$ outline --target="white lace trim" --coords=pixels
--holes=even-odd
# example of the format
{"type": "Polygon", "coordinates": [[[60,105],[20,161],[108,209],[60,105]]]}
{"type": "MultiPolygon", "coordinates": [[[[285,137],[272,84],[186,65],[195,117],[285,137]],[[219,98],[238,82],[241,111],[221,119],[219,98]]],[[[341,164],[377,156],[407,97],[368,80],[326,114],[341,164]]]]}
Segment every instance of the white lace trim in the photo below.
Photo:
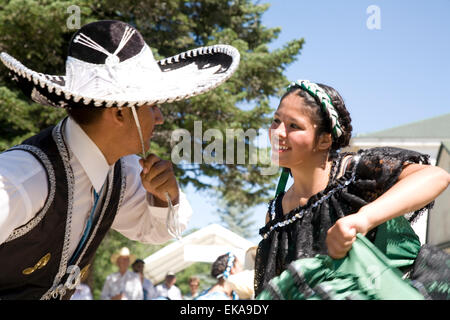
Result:
{"type": "MultiPolygon", "coordinates": [[[[356,171],[357,165],[361,157],[360,155],[356,155],[352,158],[355,160],[355,164],[353,168],[352,174],[350,178],[342,184],[340,184],[336,187],[332,189],[327,193],[323,195],[323,196],[310,206],[302,209],[290,218],[282,221],[277,222],[275,225],[271,226],[267,232],[260,235],[265,239],[267,239],[270,233],[277,229],[288,225],[302,218],[305,212],[311,208],[315,208],[328,199],[335,193],[340,190],[346,187],[351,183],[355,181],[356,175],[356,171]]],[[[275,201],[271,204],[275,207],[275,201]]]]}
{"type": "Polygon", "coordinates": [[[48,197],[43,207],[36,216],[23,226],[18,228],[14,230],[11,234],[5,241],[5,243],[20,237],[24,235],[36,227],[43,218],[52,204],[54,199],[56,186],[56,182],[54,170],[52,165],[46,154],[40,149],[34,146],[25,144],[13,147],[6,151],[18,150],[22,150],[31,152],[34,156],[41,160],[45,168],[48,175],[49,185],[48,197]]]}
{"type": "MultiPolygon", "coordinates": [[[[65,233],[62,254],[58,272],[55,278],[52,286],[41,298],[41,300],[46,300],[52,298],[57,298],[57,294],[55,297],[55,290],[66,272],[69,258],[69,249],[71,229],[71,224],[73,205],[74,181],[74,177],[70,163],[70,156],[63,138],[62,131],[62,127],[66,120],[63,120],[56,125],[52,132],[52,134],[63,162],[68,184],[68,202],[65,233]]],[[[65,288],[63,294],[62,289],[58,291],[62,298],[65,293],[65,288]]]]}

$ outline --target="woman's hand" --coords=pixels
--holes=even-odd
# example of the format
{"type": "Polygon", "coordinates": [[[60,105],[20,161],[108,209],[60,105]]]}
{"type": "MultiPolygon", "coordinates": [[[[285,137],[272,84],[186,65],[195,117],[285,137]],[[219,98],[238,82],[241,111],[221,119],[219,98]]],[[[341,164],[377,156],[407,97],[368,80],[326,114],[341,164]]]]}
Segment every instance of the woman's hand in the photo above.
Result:
{"type": "Polygon", "coordinates": [[[144,187],[149,193],[153,195],[155,202],[155,206],[163,207],[167,207],[167,202],[165,193],[168,192],[174,206],[179,202],[179,190],[171,162],[166,160],[163,160],[154,154],[149,154],[146,159],[140,159],[139,161],[143,169],[140,176],[144,187]]]}
{"type": "Polygon", "coordinates": [[[327,231],[327,235],[326,242],[328,249],[328,255],[334,259],[339,259],[345,257],[347,253],[351,248],[353,243],[356,239],[356,234],[359,233],[365,235],[370,229],[369,221],[365,215],[361,213],[356,213],[344,217],[336,221],[336,223],[327,231]]]}

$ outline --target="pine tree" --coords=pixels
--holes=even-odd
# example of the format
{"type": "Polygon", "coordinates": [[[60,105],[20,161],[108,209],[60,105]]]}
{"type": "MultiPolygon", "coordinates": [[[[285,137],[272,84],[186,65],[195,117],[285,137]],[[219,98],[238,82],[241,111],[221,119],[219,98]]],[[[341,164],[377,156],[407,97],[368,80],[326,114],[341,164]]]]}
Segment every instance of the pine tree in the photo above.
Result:
{"type": "Polygon", "coordinates": [[[252,213],[248,211],[243,211],[242,207],[238,205],[231,205],[220,201],[220,207],[217,212],[226,228],[243,237],[249,239],[254,237],[256,229],[254,229],[255,221],[251,220],[252,213]]]}

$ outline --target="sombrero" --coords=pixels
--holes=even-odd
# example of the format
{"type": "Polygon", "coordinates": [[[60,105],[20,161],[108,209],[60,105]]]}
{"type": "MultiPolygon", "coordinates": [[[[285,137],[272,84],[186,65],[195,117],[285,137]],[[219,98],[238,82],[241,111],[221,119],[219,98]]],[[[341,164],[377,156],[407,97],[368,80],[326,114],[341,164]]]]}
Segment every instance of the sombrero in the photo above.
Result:
{"type": "Polygon", "coordinates": [[[112,254],[111,258],[110,259],[113,264],[116,264],[117,259],[122,256],[125,257],[129,257],[130,261],[130,265],[131,264],[136,260],[136,256],[130,253],[130,251],[127,247],[123,247],[117,252],[112,254]]]}
{"type": "Polygon", "coordinates": [[[112,20],[103,20],[84,25],[74,34],[69,44],[65,75],[57,76],[37,72],[28,68],[13,57],[4,52],[0,53],[0,59],[11,72],[12,79],[35,101],[41,104],[59,107],[126,107],[158,104],[186,99],[215,88],[232,76],[238,67],[240,56],[236,48],[221,44],[193,49],[168,58],[156,61],[150,48],[145,42],[141,34],[132,26],[124,22],[112,20]]]}

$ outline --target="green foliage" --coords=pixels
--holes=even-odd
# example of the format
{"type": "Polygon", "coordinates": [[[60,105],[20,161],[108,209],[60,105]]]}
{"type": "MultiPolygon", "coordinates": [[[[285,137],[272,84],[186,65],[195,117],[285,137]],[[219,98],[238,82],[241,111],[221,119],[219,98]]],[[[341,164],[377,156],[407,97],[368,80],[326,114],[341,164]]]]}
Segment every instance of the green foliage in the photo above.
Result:
{"type": "MultiPolygon", "coordinates": [[[[203,132],[211,128],[218,129],[225,135],[225,129],[259,129],[268,127],[272,110],[269,105],[269,96],[280,96],[288,81],[283,74],[287,66],[295,60],[303,46],[303,39],[292,40],[279,49],[270,52],[267,45],[279,36],[280,28],[267,28],[261,24],[261,17],[270,6],[257,4],[250,0],[108,0],[104,1],[82,0],[0,0],[0,50],[9,53],[31,69],[48,74],[64,74],[67,45],[75,30],[69,30],[66,23],[70,15],[67,11],[68,6],[77,5],[81,10],[81,25],[100,19],[118,19],[136,26],[153,50],[155,58],[167,57],[200,46],[224,43],[233,45],[240,51],[241,61],[238,70],[226,83],[208,93],[187,100],[161,106],[165,122],[154,135],[152,143],[153,151],[163,158],[169,159],[171,154],[171,133],[178,128],[187,129],[194,137],[194,121],[202,121],[203,132]],[[243,104],[250,107],[242,109],[243,104]]],[[[226,221],[253,206],[268,200],[274,188],[276,176],[261,175],[262,164],[249,164],[249,152],[247,151],[245,164],[201,163],[175,166],[175,171],[182,187],[191,184],[197,189],[208,190],[232,209],[222,211],[226,221]]],[[[6,68],[0,66],[0,152],[47,127],[56,123],[65,115],[64,110],[48,108],[30,102],[8,79],[6,68]]],[[[153,251],[157,247],[129,243],[127,239],[110,232],[99,249],[94,267],[95,279],[94,293],[98,298],[101,282],[111,270],[109,255],[116,249],[126,244],[135,251],[143,255],[153,251]]],[[[246,139],[247,149],[254,141],[246,139]]],[[[246,229],[244,221],[240,228],[246,229]]]]}
{"type": "MultiPolygon", "coordinates": [[[[64,67],[68,43],[74,30],[68,30],[66,25],[67,9],[70,5],[77,4],[82,5],[85,1],[56,1],[13,0],[0,3],[0,52],[4,51],[22,61],[27,67],[40,72],[52,74],[64,74],[64,67]]],[[[47,127],[56,123],[65,115],[64,110],[53,109],[33,103],[22,94],[15,85],[8,80],[8,73],[2,65],[0,72],[0,152],[39,132],[47,127]]],[[[82,14],[90,15],[89,7],[83,7],[82,14]]]]}
{"type": "Polygon", "coordinates": [[[46,108],[35,103],[31,104],[22,97],[22,94],[16,90],[11,90],[6,87],[0,87],[0,104],[1,108],[0,117],[0,152],[5,150],[14,145],[18,144],[27,138],[36,134],[43,129],[54,124],[65,115],[65,111],[60,109],[56,110],[46,108]]]}
{"type": "Polygon", "coordinates": [[[257,230],[254,229],[254,225],[259,225],[254,222],[256,221],[250,220],[253,213],[249,212],[243,211],[242,207],[238,205],[227,204],[223,201],[220,201],[220,207],[218,213],[221,219],[223,224],[230,230],[244,238],[253,238],[257,230]]]}

